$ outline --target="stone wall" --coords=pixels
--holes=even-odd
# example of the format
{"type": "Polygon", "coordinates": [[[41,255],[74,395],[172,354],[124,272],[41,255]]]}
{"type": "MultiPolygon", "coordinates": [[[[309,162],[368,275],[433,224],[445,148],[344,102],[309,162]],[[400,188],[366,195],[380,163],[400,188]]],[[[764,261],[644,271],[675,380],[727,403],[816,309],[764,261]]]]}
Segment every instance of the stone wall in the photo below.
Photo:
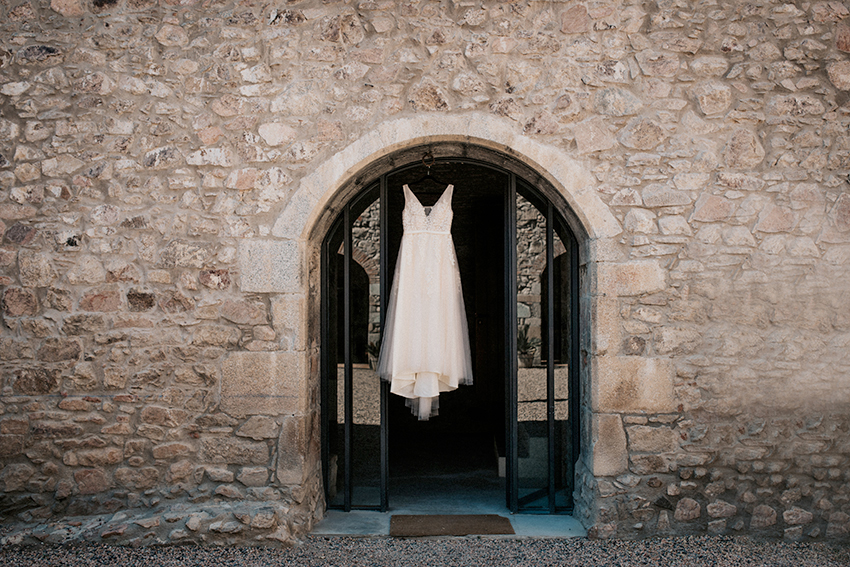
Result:
{"type": "Polygon", "coordinates": [[[532,162],[548,180],[570,159],[593,177],[592,188],[560,186],[586,227],[585,367],[586,433],[577,487],[578,514],[596,536],[710,532],[846,539],[850,530],[848,376],[850,257],[850,107],[850,11],[843,2],[566,2],[424,1],[180,2],[168,0],[0,0],[0,275],[3,332],[0,341],[0,503],[6,515],[24,521],[119,512],[91,537],[138,537],[140,541],[289,539],[308,531],[323,509],[318,464],[315,250],[323,235],[291,220],[320,218],[307,178],[331,171],[320,190],[331,193],[356,172],[340,165],[391,152],[394,140],[468,135],[451,127],[478,128],[482,140],[514,139],[506,153],[538,152],[532,162]],[[150,516],[164,507],[207,506],[206,510],[150,516]],[[390,122],[408,119],[413,130],[388,132],[390,122]],[[154,518],[120,529],[128,513],[154,518]],[[255,502],[274,507],[237,509],[255,502]],[[352,158],[350,148],[370,150],[352,158]]]}

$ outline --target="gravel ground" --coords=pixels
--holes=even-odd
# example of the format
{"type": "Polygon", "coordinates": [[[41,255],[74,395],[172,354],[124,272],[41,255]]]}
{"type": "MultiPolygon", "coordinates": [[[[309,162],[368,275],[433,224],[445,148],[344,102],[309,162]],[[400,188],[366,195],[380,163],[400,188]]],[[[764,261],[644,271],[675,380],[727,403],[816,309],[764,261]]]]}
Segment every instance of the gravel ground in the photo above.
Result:
{"type": "Polygon", "coordinates": [[[0,566],[25,567],[81,566],[86,567],[189,567],[194,566],[215,567],[320,566],[361,567],[456,566],[460,567],[531,566],[633,567],[640,566],[685,567],[850,567],[850,547],[832,547],[822,544],[806,544],[782,542],[754,542],[746,538],[714,537],[659,538],[639,541],[570,539],[461,538],[407,539],[385,538],[309,537],[298,547],[287,549],[246,547],[206,548],[183,546],[132,548],[112,546],[9,548],[0,551],[0,566]]]}

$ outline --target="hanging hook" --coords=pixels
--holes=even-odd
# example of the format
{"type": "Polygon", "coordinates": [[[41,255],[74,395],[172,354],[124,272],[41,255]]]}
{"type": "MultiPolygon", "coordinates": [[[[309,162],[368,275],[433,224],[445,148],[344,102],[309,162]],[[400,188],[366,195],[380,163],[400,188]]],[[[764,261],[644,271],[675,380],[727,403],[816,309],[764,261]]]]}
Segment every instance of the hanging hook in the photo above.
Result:
{"type": "Polygon", "coordinates": [[[429,175],[431,166],[435,164],[435,159],[431,152],[429,151],[423,155],[422,160],[423,165],[425,165],[429,175]],[[430,162],[428,161],[430,158],[430,162]]]}
{"type": "Polygon", "coordinates": [[[427,180],[439,185],[448,185],[448,184],[434,178],[431,174],[431,167],[435,164],[436,160],[430,151],[424,154],[422,158],[422,162],[426,169],[426,175],[416,180],[409,183],[409,185],[413,185],[427,180]]]}

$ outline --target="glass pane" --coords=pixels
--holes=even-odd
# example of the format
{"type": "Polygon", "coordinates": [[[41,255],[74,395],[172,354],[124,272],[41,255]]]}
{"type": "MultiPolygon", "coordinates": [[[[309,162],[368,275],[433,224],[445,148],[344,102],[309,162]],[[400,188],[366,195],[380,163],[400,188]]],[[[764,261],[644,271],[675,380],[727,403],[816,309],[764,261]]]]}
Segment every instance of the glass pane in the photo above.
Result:
{"type": "Polygon", "coordinates": [[[518,365],[517,388],[518,442],[517,446],[518,496],[521,509],[548,508],[549,447],[547,413],[547,367],[542,343],[543,335],[543,313],[546,308],[543,286],[546,264],[546,220],[539,207],[529,199],[530,195],[517,195],[517,347],[518,365]]]}
{"type": "Polygon", "coordinates": [[[352,418],[352,506],[380,506],[380,419],[380,379],[376,372],[380,333],[380,203],[375,192],[371,192],[358,202],[369,204],[360,213],[355,202],[352,212],[352,257],[350,286],[352,359],[353,363],[352,391],[353,395],[352,418]]]}
{"type": "Polygon", "coordinates": [[[344,433],[345,418],[344,405],[344,319],[343,311],[344,275],[343,223],[340,222],[330,238],[326,252],[328,256],[327,261],[328,276],[327,313],[328,319],[327,336],[328,344],[324,350],[327,357],[326,393],[327,397],[323,417],[327,422],[327,448],[328,452],[327,471],[327,479],[328,506],[341,507],[344,503],[345,454],[344,433]]]}
{"type": "Polygon", "coordinates": [[[550,474],[553,474],[555,510],[570,508],[574,471],[572,460],[569,388],[571,370],[569,364],[572,354],[573,311],[572,266],[574,240],[566,225],[558,220],[552,220],[551,265],[547,260],[547,203],[529,188],[519,185],[517,201],[517,277],[518,431],[518,497],[521,510],[550,510],[550,474]],[[554,429],[550,430],[548,418],[549,406],[554,410],[554,429]]]}
{"type": "MultiPolygon", "coordinates": [[[[569,405],[569,364],[571,351],[572,294],[571,284],[572,236],[561,223],[555,222],[553,254],[553,325],[551,325],[553,337],[555,428],[555,473],[556,507],[567,507],[571,505],[572,484],[574,476],[574,466],[572,462],[569,405]]],[[[544,314],[544,337],[548,337],[548,314],[544,314]]],[[[544,344],[548,345],[548,341],[544,340],[544,344]]],[[[543,280],[548,283],[548,277],[543,280]]]]}

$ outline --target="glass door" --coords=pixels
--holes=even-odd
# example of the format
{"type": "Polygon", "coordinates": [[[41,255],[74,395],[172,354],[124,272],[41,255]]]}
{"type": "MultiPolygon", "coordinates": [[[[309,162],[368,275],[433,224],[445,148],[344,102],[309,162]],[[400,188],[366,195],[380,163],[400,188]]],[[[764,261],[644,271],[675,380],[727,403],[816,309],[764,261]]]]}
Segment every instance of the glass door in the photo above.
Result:
{"type": "MultiPolygon", "coordinates": [[[[495,170],[498,187],[504,186],[504,202],[495,209],[494,226],[502,229],[504,253],[493,255],[504,268],[504,303],[495,301],[504,312],[504,342],[490,337],[491,357],[504,350],[504,386],[491,387],[493,400],[505,409],[488,412],[498,423],[504,414],[504,434],[497,434],[495,451],[505,482],[506,505],[512,512],[569,513],[574,505],[572,495],[579,440],[579,275],[578,243],[562,216],[540,191],[509,171],[467,158],[455,162],[458,166],[474,165],[478,168],[457,169],[472,183],[490,180],[482,171],[495,170]]],[[[410,165],[380,177],[344,206],[322,247],[322,335],[321,339],[322,457],[327,504],[330,508],[387,510],[389,489],[388,409],[389,387],[375,372],[392,272],[389,231],[390,204],[387,180],[410,165]]],[[[475,286],[500,285],[501,273],[495,278],[475,278],[475,286]]],[[[501,362],[492,366],[496,376],[502,376],[501,362]]],[[[497,242],[499,231],[494,229],[488,238],[497,242]]],[[[464,206],[459,196],[454,206],[464,206]]],[[[496,190],[496,204],[502,198],[496,190]]]]}
{"type": "Polygon", "coordinates": [[[507,288],[514,291],[509,327],[514,333],[511,349],[508,380],[512,382],[509,397],[511,464],[509,487],[509,507],[516,512],[558,513],[571,511],[575,460],[577,456],[577,382],[578,252],[572,233],[555,212],[553,205],[530,186],[519,180],[511,197],[511,239],[512,267],[507,288]]]}
{"type": "Polygon", "coordinates": [[[324,273],[322,303],[323,314],[322,387],[323,470],[328,507],[345,509],[386,509],[386,433],[385,418],[386,388],[375,371],[384,312],[382,287],[381,184],[376,184],[345,207],[326,240],[322,255],[324,273]]]}

